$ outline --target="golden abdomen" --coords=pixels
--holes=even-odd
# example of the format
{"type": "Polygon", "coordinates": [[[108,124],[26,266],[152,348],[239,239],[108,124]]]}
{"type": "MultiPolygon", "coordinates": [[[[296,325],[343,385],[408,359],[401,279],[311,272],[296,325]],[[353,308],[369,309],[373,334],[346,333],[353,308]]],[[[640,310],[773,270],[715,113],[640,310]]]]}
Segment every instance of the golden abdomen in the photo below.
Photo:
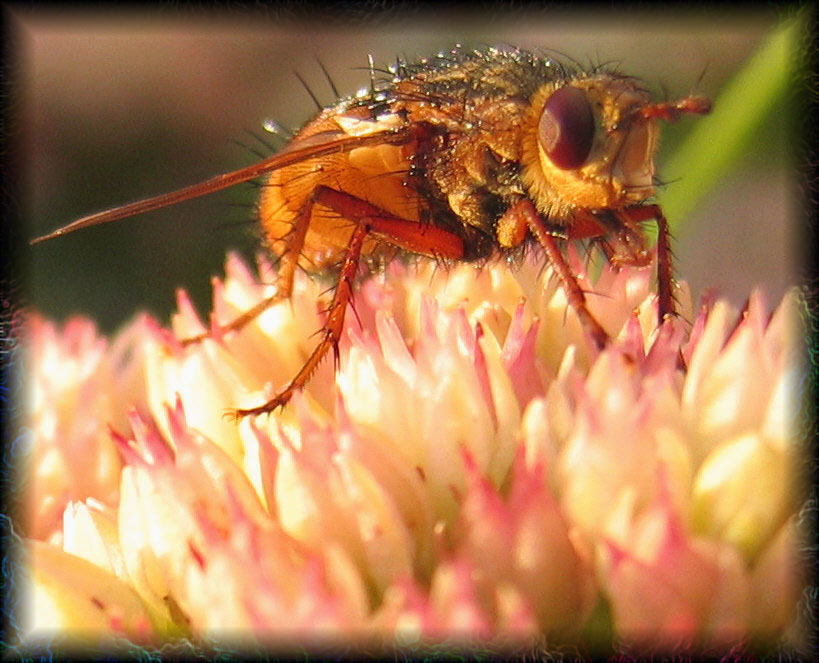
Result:
{"type": "MultiPolygon", "coordinates": [[[[312,205],[311,195],[321,185],[355,196],[399,218],[417,222],[420,218],[420,198],[409,184],[409,146],[381,144],[308,160],[272,172],[266,182],[259,203],[260,219],[268,246],[279,256],[287,249],[288,237],[301,214],[310,214],[305,242],[299,261],[300,266],[310,272],[335,267],[343,257],[354,229],[354,221],[340,216],[337,212],[319,204],[312,205]]],[[[395,123],[389,119],[367,122],[346,116],[320,117],[299,134],[294,142],[320,132],[332,131],[341,135],[359,135],[388,129],[395,123]]],[[[362,253],[369,256],[374,254],[381,243],[376,238],[365,241],[362,253]]]]}

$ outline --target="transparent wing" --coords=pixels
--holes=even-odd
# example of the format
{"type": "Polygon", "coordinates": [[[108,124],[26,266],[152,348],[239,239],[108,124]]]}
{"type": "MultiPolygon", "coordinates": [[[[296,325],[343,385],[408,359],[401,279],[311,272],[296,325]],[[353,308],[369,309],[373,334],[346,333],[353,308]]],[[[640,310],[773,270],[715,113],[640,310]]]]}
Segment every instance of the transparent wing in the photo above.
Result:
{"type": "Polygon", "coordinates": [[[187,187],[82,217],[55,230],[30,241],[32,245],[85,228],[126,218],[196,198],[252,180],[272,171],[309,159],[335,153],[345,153],[357,148],[377,144],[401,144],[408,140],[412,132],[411,127],[406,126],[360,135],[350,135],[342,131],[330,131],[312,135],[304,139],[296,139],[282,150],[268,158],[246,167],[216,176],[187,187]]]}

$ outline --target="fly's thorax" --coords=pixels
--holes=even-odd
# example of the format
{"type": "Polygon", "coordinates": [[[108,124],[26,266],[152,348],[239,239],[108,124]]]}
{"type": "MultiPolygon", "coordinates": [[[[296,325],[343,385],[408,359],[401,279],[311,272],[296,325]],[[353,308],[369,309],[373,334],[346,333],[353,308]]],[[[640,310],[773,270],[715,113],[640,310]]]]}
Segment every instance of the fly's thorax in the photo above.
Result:
{"type": "Polygon", "coordinates": [[[522,134],[522,162],[524,183],[537,208],[555,222],[570,223],[575,209],[597,210],[621,208],[641,202],[653,194],[654,157],[658,144],[659,131],[656,120],[642,118],[635,112],[652,101],[649,95],[634,79],[610,74],[600,74],[561,82],[550,82],[541,87],[533,97],[522,134]]]}
{"type": "MultiPolygon", "coordinates": [[[[469,244],[474,244],[469,238],[474,230],[490,239],[494,239],[497,219],[513,197],[525,194],[519,175],[521,148],[520,131],[528,106],[525,100],[518,98],[496,98],[474,92],[466,100],[455,94],[449,105],[431,105],[415,99],[401,100],[401,107],[414,126],[427,128],[424,139],[420,140],[413,155],[416,177],[414,183],[424,194],[431,221],[465,238],[469,244]]],[[[484,256],[488,250],[476,247],[476,255],[484,256]]]]}

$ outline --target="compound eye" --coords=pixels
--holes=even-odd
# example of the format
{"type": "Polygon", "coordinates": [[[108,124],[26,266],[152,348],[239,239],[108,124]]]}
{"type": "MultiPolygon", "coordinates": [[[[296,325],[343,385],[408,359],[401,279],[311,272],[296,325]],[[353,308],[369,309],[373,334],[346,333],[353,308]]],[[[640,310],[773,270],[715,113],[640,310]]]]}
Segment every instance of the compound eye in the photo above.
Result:
{"type": "Polygon", "coordinates": [[[538,137],[541,146],[553,164],[564,171],[580,167],[587,159],[591,151],[595,130],[595,118],[591,107],[584,91],[572,86],[564,86],[556,91],[547,99],[539,122],[538,137]]]}

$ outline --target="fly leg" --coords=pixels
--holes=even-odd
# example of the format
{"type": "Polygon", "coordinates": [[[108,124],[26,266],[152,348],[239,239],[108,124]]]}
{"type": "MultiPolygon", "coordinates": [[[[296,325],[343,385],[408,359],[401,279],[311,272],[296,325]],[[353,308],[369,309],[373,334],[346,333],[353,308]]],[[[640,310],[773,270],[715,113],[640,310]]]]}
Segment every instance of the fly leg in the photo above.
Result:
{"type": "MultiPolygon", "coordinates": [[[[238,331],[278,301],[289,299],[292,292],[294,278],[299,256],[303,247],[310,219],[310,206],[307,205],[294,224],[293,229],[287,238],[287,247],[280,257],[276,279],[276,292],[270,296],[264,299],[226,324],[218,327],[219,335],[234,331],[238,331]]],[[[183,339],[180,343],[185,347],[198,343],[213,336],[211,331],[183,339]]]]}
{"type": "Polygon", "coordinates": [[[630,225],[650,220],[655,220],[658,228],[657,249],[658,324],[661,325],[667,316],[675,314],[673,292],[673,274],[670,243],[670,233],[668,223],[659,205],[654,204],[630,207],[617,212],[630,225]]]}
{"type": "Polygon", "coordinates": [[[234,410],[230,413],[235,419],[273,412],[276,408],[284,406],[291,398],[294,393],[305,386],[326,354],[332,349],[338,365],[338,343],[342,335],[347,305],[353,300],[353,284],[360,260],[364,241],[369,236],[376,237],[392,245],[421,254],[451,259],[457,259],[463,256],[463,244],[459,237],[436,227],[393,216],[355,196],[320,185],[305,206],[304,216],[309,222],[313,206],[318,203],[331,209],[341,216],[355,223],[338,276],[332,301],[327,311],[327,318],[320,332],[320,341],[298,373],[283,390],[266,403],[255,408],[234,410]]]}
{"type": "Polygon", "coordinates": [[[294,392],[304,387],[328,351],[332,348],[337,362],[338,358],[338,344],[343,328],[346,308],[352,297],[352,284],[359,262],[363,242],[369,231],[366,223],[359,222],[354,231],[343,263],[337,281],[333,299],[328,310],[327,319],[320,333],[321,340],[300,370],[287,386],[268,402],[258,407],[247,409],[238,409],[232,412],[233,417],[237,419],[247,416],[273,412],[277,408],[285,405],[291,398],[294,392]]]}
{"type": "Polygon", "coordinates": [[[609,341],[609,336],[596,319],[592,316],[587,307],[585,295],[579,285],[575,276],[558,246],[553,233],[544,223],[531,201],[527,199],[523,199],[511,207],[506,213],[506,218],[517,218],[528,227],[532,234],[544,250],[548,260],[559,279],[566,293],[568,301],[578,316],[582,324],[599,349],[603,349],[609,341]]]}

